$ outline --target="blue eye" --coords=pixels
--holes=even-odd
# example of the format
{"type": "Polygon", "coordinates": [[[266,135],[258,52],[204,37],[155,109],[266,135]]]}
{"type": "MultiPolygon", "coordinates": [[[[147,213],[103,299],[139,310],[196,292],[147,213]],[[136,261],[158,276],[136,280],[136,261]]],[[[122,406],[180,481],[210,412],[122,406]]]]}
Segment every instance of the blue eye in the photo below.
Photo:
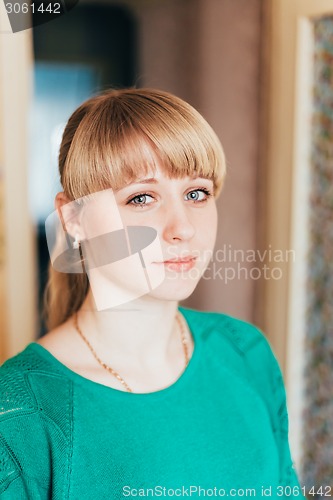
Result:
{"type": "Polygon", "coordinates": [[[189,197],[190,201],[199,202],[199,203],[202,202],[206,201],[211,195],[211,194],[208,190],[204,188],[200,188],[189,192],[186,196],[189,197]],[[198,197],[200,196],[199,193],[200,193],[205,196],[198,197]]]}
{"type": "MultiPolygon", "coordinates": [[[[192,190],[185,195],[185,200],[190,201],[194,203],[202,203],[206,202],[211,195],[210,191],[205,188],[197,188],[199,189],[192,190]]],[[[154,197],[146,193],[139,193],[126,202],[127,205],[131,205],[137,208],[143,208],[150,205],[154,203],[154,197]]]]}
{"type": "Polygon", "coordinates": [[[152,202],[147,203],[147,198],[149,198],[153,199],[152,196],[151,196],[146,193],[142,193],[137,195],[128,201],[127,204],[132,205],[133,205],[136,207],[142,207],[151,204],[152,202]]]}

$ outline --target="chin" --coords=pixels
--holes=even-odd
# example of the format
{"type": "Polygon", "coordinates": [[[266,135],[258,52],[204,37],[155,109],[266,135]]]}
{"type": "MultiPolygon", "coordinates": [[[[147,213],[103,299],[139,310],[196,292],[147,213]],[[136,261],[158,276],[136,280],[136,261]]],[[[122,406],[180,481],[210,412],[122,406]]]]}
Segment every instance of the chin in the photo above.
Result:
{"type": "Polygon", "coordinates": [[[175,282],[171,283],[167,281],[164,282],[153,290],[147,295],[162,300],[175,301],[181,301],[187,299],[194,291],[199,281],[194,282],[192,281],[184,280],[177,283],[175,282]]]}

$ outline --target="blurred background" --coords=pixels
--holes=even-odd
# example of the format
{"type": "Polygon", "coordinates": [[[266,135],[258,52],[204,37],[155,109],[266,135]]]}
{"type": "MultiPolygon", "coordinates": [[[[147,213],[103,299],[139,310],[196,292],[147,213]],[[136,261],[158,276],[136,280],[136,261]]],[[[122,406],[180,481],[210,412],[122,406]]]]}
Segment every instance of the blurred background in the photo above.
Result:
{"type": "Polygon", "coordinates": [[[330,0],[80,0],[71,10],[43,24],[42,12],[34,12],[32,28],[13,33],[2,2],[0,11],[0,362],[17,353],[46,330],[39,315],[48,259],[44,226],[46,217],[54,210],[54,196],[61,189],[57,169],[57,154],[64,126],[72,111],[84,100],[98,91],[112,87],[155,87],[172,92],[195,106],[214,128],[224,145],[228,166],[227,180],[218,202],[219,232],[214,259],[196,291],[183,305],[197,309],[223,312],[255,323],[267,336],[281,365],[287,388],[292,452],[302,485],[315,488],[310,498],[323,498],[333,484],[333,164],[333,4],[330,0]]]}

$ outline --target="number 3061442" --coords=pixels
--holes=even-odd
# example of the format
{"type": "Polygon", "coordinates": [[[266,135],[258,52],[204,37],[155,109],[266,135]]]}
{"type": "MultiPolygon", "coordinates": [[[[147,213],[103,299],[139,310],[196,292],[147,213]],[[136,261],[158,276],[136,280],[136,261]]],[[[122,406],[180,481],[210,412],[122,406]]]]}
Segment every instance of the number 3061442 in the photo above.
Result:
{"type": "Polygon", "coordinates": [[[8,2],[4,4],[8,14],[16,14],[32,12],[32,13],[36,13],[61,14],[61,4],[58,2],[43,3],[39,3],[36,6],[33,2],[29,3],[8,2]]]}

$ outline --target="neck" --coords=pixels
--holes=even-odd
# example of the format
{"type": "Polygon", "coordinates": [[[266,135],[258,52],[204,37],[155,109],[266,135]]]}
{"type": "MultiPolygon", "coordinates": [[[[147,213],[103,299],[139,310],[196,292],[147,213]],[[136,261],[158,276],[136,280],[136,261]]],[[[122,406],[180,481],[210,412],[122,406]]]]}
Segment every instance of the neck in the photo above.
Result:
{"type": "Polygon", "coordinates": [[[145,366],[150,367],[155,366],[159,363],[166,363],[177,352],[179,353],[182,348],[179,329],[176,319],[178,308],[178,301],[164,301],[148,299],[144,297],[114,308],[98,312],[95,307],[91,292],[89,292],[78,313],[78,322],[83,333],[97,351],[105,354],[105,356],[127,366],[145,366]]]}

